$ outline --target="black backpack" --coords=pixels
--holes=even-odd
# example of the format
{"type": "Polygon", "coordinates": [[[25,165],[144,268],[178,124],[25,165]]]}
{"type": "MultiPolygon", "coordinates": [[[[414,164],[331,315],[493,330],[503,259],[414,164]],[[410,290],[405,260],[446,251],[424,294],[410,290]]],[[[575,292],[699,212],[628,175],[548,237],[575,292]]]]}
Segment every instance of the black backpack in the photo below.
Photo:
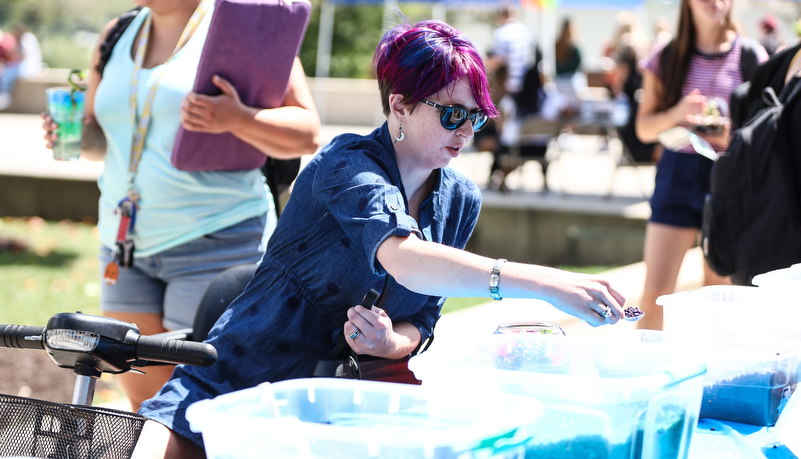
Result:
{"type": "Polygon", "coordinates": [[[784,88],[779,98],[771,87],[765,89],[765,98],[771,101],[767,108],[760,111],[740,129],[734,132],[727,152],[717,160],[712,170],[710,191],[705,200],[703,216],[703,234],[702,245],[705,257],[712,269],[720,275],[731,275],[734,284],[749,285],[755,275],[792,265],[801,261],[801,220],[799,216],[797,188],[792,155],[797,154],[797,127],[792,118],[801,98],[801,81],[795,79],[784,88]]]}
{"type": "MultiPolygon", "coordinates": [[[[268,156],[265,163],[261,168],[273,197],[276,214],[279,218],[281,213],[280,196],[287,191],[299,173],[301,161],[299,158],[285,160],[273,158],[268,156]]],[[[118,17],[118,21],[110,28],[104,41],[100,46],[100,59],[96,69],[102,76],[106,64],[110,58],[113,48],[121,36],[139,12],[142,7],[137,7],[118,17]]]]}

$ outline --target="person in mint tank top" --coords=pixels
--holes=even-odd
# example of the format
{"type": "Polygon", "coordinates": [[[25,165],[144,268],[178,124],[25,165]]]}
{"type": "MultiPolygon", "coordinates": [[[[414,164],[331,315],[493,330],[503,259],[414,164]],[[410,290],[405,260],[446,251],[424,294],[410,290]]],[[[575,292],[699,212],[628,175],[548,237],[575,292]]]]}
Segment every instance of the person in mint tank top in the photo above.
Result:
{"type": "Polygon", "coordinates": [[[455,29],[439,21],[424,21],[413,25],[405,23],[388,30],[375,51],[374,62],[386,122],[368,135],[342,134],[321,150],[300,173],[264,257],[247,287],[232,303],[210,331],[208,341],[219,353],[215,364],[206,368],[179,366],[157,396],[143,403],[139,413],[149,417],[133,457],[203,457],[201,435],[190,430],[184,411],[191,403],[264,383],[312,376],[318,361],[332,358],[344,341],[355,353],[389,359],[401,359],[420,348],[431,336],[446,296],[538,298],[595,326],[617,323],[625,314],[623,296],[600,277],[476,255],[463,250],[477,222],[482,194],[476,185],[449,166],[489,118],[498,114],[490,99],[486,71],[480,55],[473,44],[455,29]],[[360,305],[371,288],[380,291],[381,306],[360,305]]]}
{"type": "MultiPolygon", "coordinates": [[[[636,121],[637,136],[644,143],[656,142],[660,133],[678,126],[695,131],[718,153],[725,151],[729,143],[730,129],[728,107],[731,94],[744,80],[744,74],[769,58],[762,46],[739,35],[732,17],[732,0],[682,0],[677,34],[672,42],[657,44],[640,63],[643,73],[643,90],[636,121]],[[754,62],[743,66],[747,56],[754,62]]],[[[673,293],[681,264],[687,251],[697,243],[700,234],[704,199],[709,190],[713,160],[696,152],[688,141],[685,147],[674,150],[664,147],[657,165],[654,191],[650,201],[651,215],[646,227],[644,254],[646,273],[641,305],[645,315],[638,328],[662,329],[662,310],[655,303],[658,296],[673,293]]],[[[704,285],[731,283],[729,279],[717,275],[704,259],[704,285]]]]}
{"type": "MultiPolygon", "coordinates": [[[[231,266],[259,263],[276,221],[273,202],[261,170],[185,172],[171,165],[171,154],[179,126],[202,132],[229,132],[270,156],[284,159],[316,153],[320,122],[300,61],[296,58],[283,107],[268,110],[243,105],[234,86],[220,77],[213,80],[223,94],[211,97],[191,92],[214,8],[214,0],[136,0],[141,9],[119,37],[101,71],[101,45],[117,20],[107,24],[92,55],[86,98],[86,113],[82,135],[82,157],[105,162],[98,184],[100,191],[98,228],[100,239],[101,284],[100,307],[106,316],[137,324],[143,336],[191,326],[201,297],[213,277],[231,266]]],[[[119,377],[134,410],[166,382],[173,367],[149,367],[146,375],[127,373],[119,377]]],[[[51,148],[57,126],[45,115],[46,140],[51,148]]]]}

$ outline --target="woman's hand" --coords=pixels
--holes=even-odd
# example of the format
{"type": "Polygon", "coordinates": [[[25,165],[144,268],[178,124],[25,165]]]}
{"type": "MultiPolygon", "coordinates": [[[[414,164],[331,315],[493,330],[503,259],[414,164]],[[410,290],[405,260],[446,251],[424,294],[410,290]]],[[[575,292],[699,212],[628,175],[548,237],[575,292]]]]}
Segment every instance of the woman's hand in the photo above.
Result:
{"type": "Polygon", "coordinates": [[[723,146],[727,148],[730,142],[731,138],[731,125],[730,121],[726,121],[723,125],[723,128],[721,132],[716,134],[698,134],[703,138],[709,142],[715,145],[719,145],[723,146]]]}
{"type": "MultiPolygon", "coordinates": [[[[102,130],[92,115],[84,115],[81,138],[81,152],[82,158],[94,161],[100,161],[104,159],[107,146],[104,134],[102,130]]],[[[58,131],[59,125],[52,118],[50,114],[43,111],[40,115],[43,121],[41,126],[45,132],[43,138],[45,139],[47,148],[52,150],[58,138],[58,131]]]]}
{"type": "Polygon", "coordinates": [[[222,133],[232,131],[232,126],[236,124],[243,113],[247,113],[248,109],[241,101],[235,87],[230,82],[216,75],[211,80],[223,93],[219,95],[211,96],[190,92],[184,99],[181,106],[181,123],[184,128],[190,131],[213,133],[222,133]]]}
{"type": "Polygon", "coordinates": [[[677,122],[686,122],[695,125],[697,120],[703,112],[707,105],[707,97],[701,94],[699,89],[695,89],[685,96],[674,106],[673,110],[677,117],[677,122]]]}
{"type": "Polygon", "coordinates": [[[352,350],[358,354],[362,354],[388,358],[396,347],[393,341],[394,333],[392,321],[383,309],[373,306],[369,309],[358,305],[347,310],[348,321],[343,325],[346,339],[352,350]]]}
{"type": "Polygon", "coordinates": [[[550,292],[545,299],[557,308],[586,322],[593,327],[614,324],[625,317],[624,309],[625,297],[613,288],[608,280],[596,276],[557,270],[553,270],[554,280],[543,279],[549,287],[545,288],[550,292]]]}
{"type": "Polygon", "coordinates": [[[43,136],[46,142],[46,147],[52,150],[55,142],[58,138],[58,133],[57,131],[59,126],[58,123],[54,122],[51,116],[46,112],[42,112],[40,115],[43,121],[42,123],[42,127],[45,132],[44,136],[43,136]]]}
{"type": "Polygon", "coordinates": [[[211,80],[223,92],[216,96],[208,96],[189,92],[181,104],[181,124],[186,130],[210,133],[229,133],[267,155],[279,159],[297,158],[306,154],[313,154],[319,146],[320,120],[300,61],[296,56],[290,76],[287,90],[281,106],[273,108],[264,108],[249,106],[243,103],[236,89],[231,83],[216,75],[211,80]]]}

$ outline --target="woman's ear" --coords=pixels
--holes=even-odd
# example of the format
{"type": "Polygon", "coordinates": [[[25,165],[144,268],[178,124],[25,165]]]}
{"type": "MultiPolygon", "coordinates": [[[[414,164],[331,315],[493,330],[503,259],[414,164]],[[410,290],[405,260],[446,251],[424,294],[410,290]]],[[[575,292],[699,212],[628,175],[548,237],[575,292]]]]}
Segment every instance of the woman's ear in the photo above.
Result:
{"type": "Polygon", "coordinates": [[[405,116],[409,114],[407,106],[402,102],[403,96],[399,94],[393,94],[395,93],[389,95],[389,103],[390,113],[400,119],[404,118],[405,116]]]}

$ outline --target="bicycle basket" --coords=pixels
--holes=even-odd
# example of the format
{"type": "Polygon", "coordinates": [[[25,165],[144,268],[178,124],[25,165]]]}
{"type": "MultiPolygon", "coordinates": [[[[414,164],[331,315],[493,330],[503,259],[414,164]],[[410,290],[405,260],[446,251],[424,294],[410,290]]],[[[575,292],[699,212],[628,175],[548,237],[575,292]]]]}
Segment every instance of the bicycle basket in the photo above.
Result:
{"type": "Polygon", "coordinates": [[[21,456],[60,459],[128,459],[131,455],[147,418],[133,413],[89,406],[66,405],[33,399],[0,394],[0,457],[21,456]]]}

